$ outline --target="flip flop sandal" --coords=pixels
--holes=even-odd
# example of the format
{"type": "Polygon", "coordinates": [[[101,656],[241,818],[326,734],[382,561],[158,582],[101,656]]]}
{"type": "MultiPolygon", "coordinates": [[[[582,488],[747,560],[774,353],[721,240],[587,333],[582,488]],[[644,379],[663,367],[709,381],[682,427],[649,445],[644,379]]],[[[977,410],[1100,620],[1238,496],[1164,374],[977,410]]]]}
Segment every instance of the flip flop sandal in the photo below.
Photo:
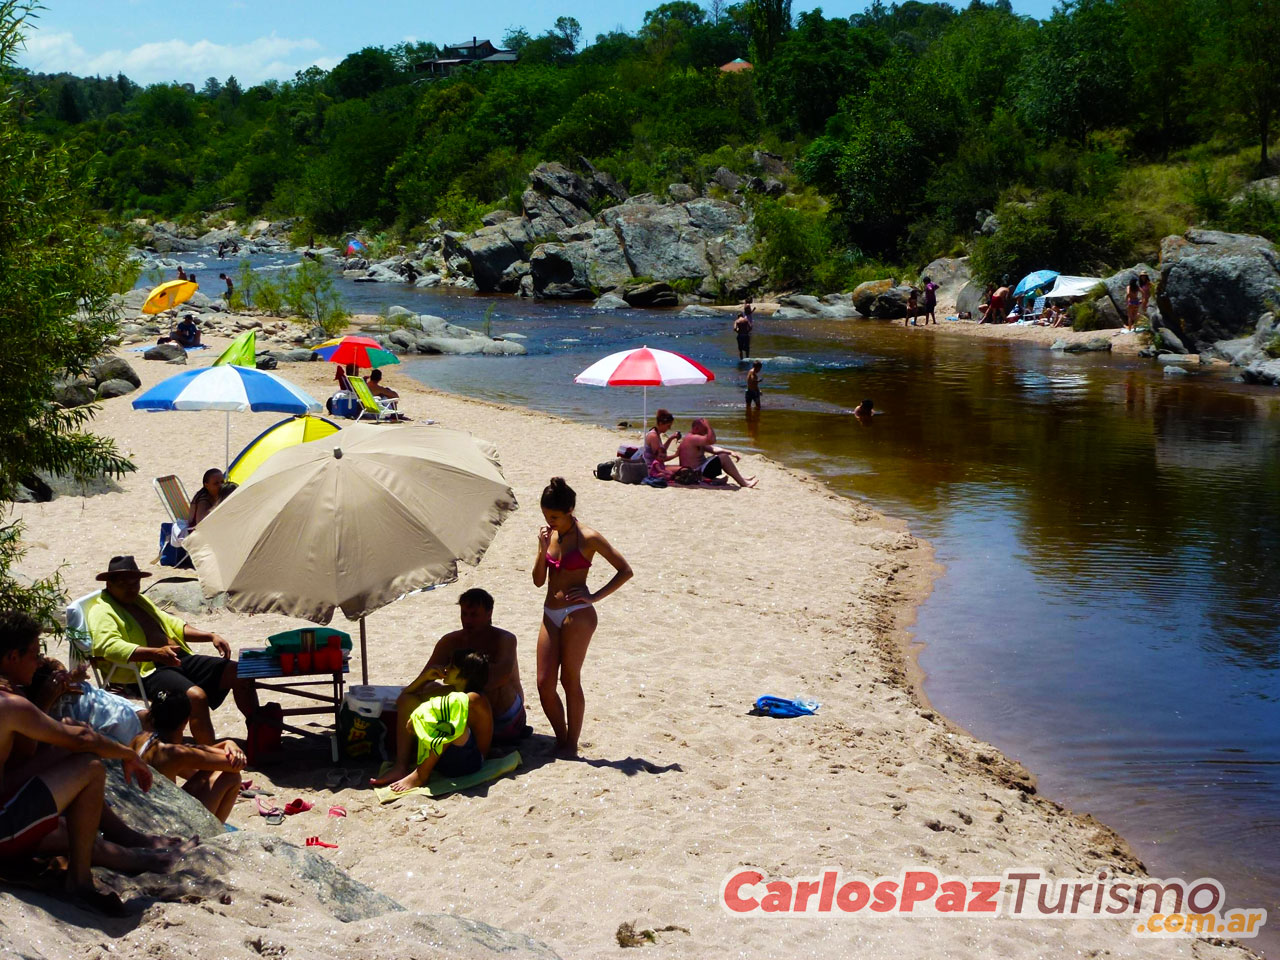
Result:
{"type": "Polygon", "coordinates": [[[283,813],[290,816],[311,810],[315,805],[300,798],[294,800],[289,802],[283,809],[283,813]]]}
{"type": "Polygon", "coordinates": [[[246,791],[253,787],[253,782],[252,778],[247,780],[242,780],[240,786],[241,792],[246,791]]]}
{"type": "Polygon", "coordinates": [[[333,817],[345,817],[348,815],[346,809],[340,805],[332,805],[328,811],[328,816],[333,817]]]}
{"type": "Polygon", "coordinates": [[[277,825],[282,823],[285,815],[281,809],[273,805],[268,806],[259,796],[255,801],[259,814],[265,818],[267,823],[271,825],[277,825]]]}
{"type": "Polygon", "coordinates": [[[267,795],[267,791],[259,789],[250,789],[246,788],[239,791],[239,796],[243,798],[249,799],[267,795]]]}

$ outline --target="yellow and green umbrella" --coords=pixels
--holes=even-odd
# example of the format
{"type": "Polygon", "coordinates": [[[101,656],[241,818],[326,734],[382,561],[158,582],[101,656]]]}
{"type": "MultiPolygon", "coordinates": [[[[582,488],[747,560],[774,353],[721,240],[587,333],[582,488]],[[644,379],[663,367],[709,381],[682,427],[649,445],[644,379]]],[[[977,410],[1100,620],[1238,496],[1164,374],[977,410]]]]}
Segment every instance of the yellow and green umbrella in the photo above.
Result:
{"type": "Polygon", "coordinates": [[[198,289],[198,284],[192,281],[180,280],[173,280],[161,284],[152,290],[143,305],[142,310],[144,314],[157,314],[173,308],[190,299],[198,289]]]}

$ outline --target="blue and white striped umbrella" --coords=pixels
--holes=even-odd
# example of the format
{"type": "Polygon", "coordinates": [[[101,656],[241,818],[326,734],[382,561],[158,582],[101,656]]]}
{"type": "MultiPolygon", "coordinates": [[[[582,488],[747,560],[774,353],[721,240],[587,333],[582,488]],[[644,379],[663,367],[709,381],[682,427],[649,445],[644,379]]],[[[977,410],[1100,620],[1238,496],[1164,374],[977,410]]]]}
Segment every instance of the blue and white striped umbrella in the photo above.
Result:
{"type": "Polygon", "coordinates": [[[182,410],[221,410],[227,412],[227,455],[229,460],[229,412],[264,411],[297,414],[320,412],[323,405],[297,386],[272,373],[228,364],[205,368],[186,371],[157,384],[132,402],[134,409],[153,411],[182,410]]]}

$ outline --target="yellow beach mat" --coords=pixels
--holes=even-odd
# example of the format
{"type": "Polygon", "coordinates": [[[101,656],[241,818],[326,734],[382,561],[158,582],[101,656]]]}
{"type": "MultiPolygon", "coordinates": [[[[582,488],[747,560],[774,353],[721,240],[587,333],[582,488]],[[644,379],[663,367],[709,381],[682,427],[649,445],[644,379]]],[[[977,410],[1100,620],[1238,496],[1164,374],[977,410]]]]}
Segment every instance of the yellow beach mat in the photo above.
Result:
{"type": "MultiPolygon", "coordinates": [[[[433,775],[426,786],[401,793],[394,793],[389,786],[375,788],[375,795],[381,804],[392,803],[400,799],[416,795],[438,797],[473,787],[485,782],[497,779],[515,771],[522,761],[519,751],[514,751],[504,756],[490,758],[474,773],[456,778],[449,778],[433,775]]],[[[384,772],[390,767],[390,763],[385,763],[380,772],[384,772]]]]}

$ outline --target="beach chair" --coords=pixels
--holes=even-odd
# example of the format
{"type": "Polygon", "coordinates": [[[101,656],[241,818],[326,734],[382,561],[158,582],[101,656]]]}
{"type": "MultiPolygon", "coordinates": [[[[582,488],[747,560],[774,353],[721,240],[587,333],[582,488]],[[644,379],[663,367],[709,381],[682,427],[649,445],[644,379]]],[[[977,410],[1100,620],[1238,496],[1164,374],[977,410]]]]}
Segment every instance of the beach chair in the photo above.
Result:
{"type": "Polygon", "coordinates": [[[170,533],[175,525],[185,525],[190,515],[191,509],[190,501],[180,478],[175,475],[168,475],[154,479],[153,486],[170,516],[170,522],[161,524],[159,552],[152,562],[163,566],[172,567],[190,566],[189,556],[185,550],[170,543],[170,533]]]}
{"type": "Polygon", "coordinates": [[[181,480],[175,475],[168,475],[163,477],[156,478],[153,482],[153,486],[169,514],[173,522],[186,522],[190,516],[191,504],[181,480]]]}
{"type": "Polygon", "coordinates": [[[89,604],[100,596],[101,590],[96,590],[69,603],[66,608],[66,629],[72,669],[83,663],[89,666],[100,688],[108,690],[113,683],[120,686],[135,685],[145,707],[150,705],[141,680],[139,664],[114,664],[92,657],[92,639],[88,629],[86,612],[89,604]]]}
{"type": "Polygon", "coordinates": [[[391,398],[380,398],[373,395],[364,378],[356,376],[348,376],[348,381],[351,388],[361,405],[361,409],[356,419],[360,420],[367,416],[373,417],[375,421],[392,420],[400,420],[400,415],[396,409],[397,401],[391,398]]]}

